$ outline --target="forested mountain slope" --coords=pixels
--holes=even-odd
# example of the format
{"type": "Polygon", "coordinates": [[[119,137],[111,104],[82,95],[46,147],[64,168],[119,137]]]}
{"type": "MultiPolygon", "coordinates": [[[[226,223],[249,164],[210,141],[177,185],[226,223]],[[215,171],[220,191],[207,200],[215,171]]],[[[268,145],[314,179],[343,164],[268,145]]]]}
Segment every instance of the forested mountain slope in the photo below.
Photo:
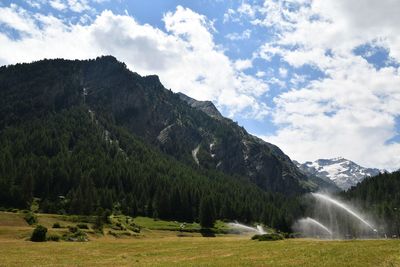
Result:
{"type": "Polygon", "coordinates": [[[288,232],[294,218],[299,217],[303,210],[295,196],[309,189],[303,185],[309,182],[279,149],[247,134],[245,130],[228,119],[212,117],[183,101],[180,96],[162,87],[156,76],[142,77],[130,71],[113,57],[103,57],[95,60],[83,61],[49,60],[0,68],[0,206],[27,208],[34,197],[39,199],[40,211],[47,212],[82,214],[93,214],[98,208],[118,211],[132,215],[142,215],[186,221],[199,219],[201,203],[208,203],[211,217],[248,222],[258,221],[288,232]],[[197,147],[198,167],[191,152],[197,147]],[[250,162],[243,160],[246,152],[250,162]],[[256,164],[249,159],[259,159],[256,164]]]}
{"type": "Polygon", "coordinates": [[[108,209],[135,216],[140,215],[152,216],[160,218],[188,221],[196,220],[199,215],[199,207],[202,200],[207,198],[212,200],[215,218],[236,219],[243,221],[261,221],[282,229],[289,229],[291,221],[299,212],[299,207],[296,201],[275,193],[266,193],[252,184],[239,178],[228,177],[216,172],[195,170],[152,149],[123,129],[116,127],[88,111],[86,106],[79,106],[40,118],[34,118],[21,124],[3,129],[0,136],[0,206],[27,208],[33,197],[40,198],[40,209],[44,212],[83,214],[93,214],[97,208],[108,209]]]}
{"type": "Polygon", "coordinates": [[[221,116],[210,116],[201,109],[182,99],[182,95],[175,94],[163,87],[157,76],[142,77],[128,70],[125,65],[109,55],[93,60],[82,61],[46,60],[33,63],[0,68],[0,129],[37,117],[43,116],[79,105],[84,105],[98,116],[115,125],[122,127],[184,163],[221,171],[227,174],[246,177],[261,188],[268,191],[280,192],[289,195],[294,195],[308,191],[318,186],[304,175],[278,147],[263,141],[251,135],[232,121],[221,116]]]}

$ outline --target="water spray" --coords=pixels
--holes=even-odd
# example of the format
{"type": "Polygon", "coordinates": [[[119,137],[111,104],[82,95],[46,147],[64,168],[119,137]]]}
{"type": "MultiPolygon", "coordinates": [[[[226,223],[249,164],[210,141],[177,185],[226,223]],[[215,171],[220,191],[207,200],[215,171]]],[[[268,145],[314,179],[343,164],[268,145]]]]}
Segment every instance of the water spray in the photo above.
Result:
{"type": "Polygon", "coordinates": [[[248,232],[255,232],[262,235],[265,234],[266,234],[266,232],[261,225],[257,225],[257,227],[252,227],[236,222],[234,223],[229,223],[228,225],[233,228],[240,229],[244,230],[248,232]]]}
{"type": "Polygon", "coordinates": [[[347,206],[345,204],[338,201],[326,195],[318,193],[312,193],[312,195],[316,198],[330,203],[344,210],[356,218],[367,226],[373,231],[377,233],[377,229],[376,229],[369,223],[365,220],[358,214],[352,210],[347,206]]]}
{"type": "Polygon", "coordinates": [[[321,229],[328,233],[331,237],[333,235],[332,231],[320,222],[312,218],[308,217],[306,218],[300,219],[298,222],[299,224],[312,225],[316,226],[321,229]]]}

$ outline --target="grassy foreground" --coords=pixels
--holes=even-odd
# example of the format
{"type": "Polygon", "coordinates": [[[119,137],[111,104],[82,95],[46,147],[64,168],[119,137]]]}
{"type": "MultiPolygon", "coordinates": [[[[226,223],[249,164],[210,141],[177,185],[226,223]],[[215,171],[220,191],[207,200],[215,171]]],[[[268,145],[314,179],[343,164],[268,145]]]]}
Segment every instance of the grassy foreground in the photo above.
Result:
{"type": "MultiPolygon", "coordinates": [[[[249,236],[229,235],[223,235],[212,238],[205,238],[196,233],[182,233],[171,231],[165,231],[150,229],[144,229],[139,236],[123,238],[118,238],[108,235],[101,237],[92,237],[90,242],[52,242],[36,243],[25,241],[26,236],[31,232],[32,228],[26,225],[15,216],[0,214],[0,266],[128,266],[272,266],[400,266],[400,240],[368,240],[346,241],[325,241],[301,239],[289,239],[281,241],[269,242],[252,241],[249,236]]],[[[56,220],[57,218],[44,216],[43,222],[56,220]]]]}

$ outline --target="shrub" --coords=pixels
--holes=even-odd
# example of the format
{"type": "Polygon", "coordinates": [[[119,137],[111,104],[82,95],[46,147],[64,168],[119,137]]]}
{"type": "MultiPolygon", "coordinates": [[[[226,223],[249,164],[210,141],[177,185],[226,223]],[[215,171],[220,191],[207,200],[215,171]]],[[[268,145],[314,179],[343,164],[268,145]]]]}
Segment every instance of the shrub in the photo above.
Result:
{"type": "Polygon", "coordinates": [[[283,240],[284,238],[281,234],[275,233],[270,233],[268,234],[258,235],[254,235],[252,238],[252,240],[265,241],[272,241],[283,240]]]}
{"type": "Polygon", "coordinates": [[[80,229],[89,229],[88,225],[84,223],[80,223],[76,225],[78,226],[77,227],[80,229]]]}
{"type": "Polygon", "coordinates": [[[124,230],[122,231],[126,230],[126,227],[120,223],[118,222],[114,225],[110,227],[114,230],[124,230]]]}
{"type": "Polygon", "coordinates": [[[59,222],[57,222],[53,224],[52,228],[62,228],[59,222]]]}
{"type": "Polygon", "coordinates": [[[136,233],[140,233],[141,230],[140,227],[133,227],[131,228],[130,229],[130,230],[136,233]]]}
{"type": "Polygon", "coordinates": [[[36,242],[42,242],[46,241],[46,238],[47,228],[43,226],[39,225],[34,229],[34,230],[30,239],[31,241],[36,242]]]}
{"type": "Polygon", "coordinates": [[[49,235],[48,235],[47,239],[48,241],[52,241],[59,242],[61,237],[59,235],[55,234],[51,234],[49,235]]]}
{"type": "Polygon", "coordinates": [[[76,232],[66,233],[63,235],[62,239],[66,241],[80,242],[84,242],[89,241],[87,236],[85,232],[82,231],[77,229],[76,232]]]}
{"type": "Polygon", "coordinates": [[[30,225],[36,224],[38,221],[36,215],[31,212],[29,212],[25,214],[24,217],[25,221],[30,225]]]}

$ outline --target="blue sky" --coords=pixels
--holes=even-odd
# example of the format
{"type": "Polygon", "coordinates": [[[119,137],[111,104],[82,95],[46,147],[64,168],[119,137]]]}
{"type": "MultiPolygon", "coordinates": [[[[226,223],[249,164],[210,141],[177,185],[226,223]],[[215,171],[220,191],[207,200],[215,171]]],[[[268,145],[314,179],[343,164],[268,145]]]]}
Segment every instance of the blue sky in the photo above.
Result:
{"type": "Polygon", "coordinates": [[[200,100],[212,100],[223,113],[245,127],[250,132],[282,148],[291,158],[302,161],[343,156],[366,166],[393,169],[400,168],[400,75],[400,37],[399,20],[400,5],[388,0],[379,1],[365,0],[361,7],[356,1],[336,0],[317,1],[307,0],[245,0],[241,1],[205,0],[195,1],[55,0],[0,1],[0,65],[57,57],[84,59],[110,53],[127,64],[130,69],[144,75],[156,73],[167,88],[185,93],[200,100]]]}

